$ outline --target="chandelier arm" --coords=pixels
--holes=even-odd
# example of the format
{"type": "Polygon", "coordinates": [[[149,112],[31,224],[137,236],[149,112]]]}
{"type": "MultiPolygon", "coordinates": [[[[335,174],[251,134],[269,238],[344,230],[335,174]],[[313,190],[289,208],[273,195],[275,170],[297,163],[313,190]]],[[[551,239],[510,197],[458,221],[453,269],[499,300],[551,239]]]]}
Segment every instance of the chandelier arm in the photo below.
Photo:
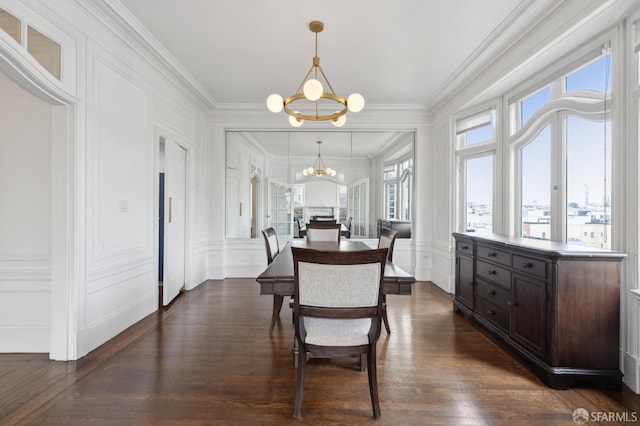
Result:
{"type": "Polygon", "coordinates": [[[331,84],[326,76],[323,71],[322,67],[317,67],[320,69],[320,73],[321,73],[324,79],[332,93],[333,94],[335,95],[335,92],[331,84]]]}
{"type": "MultiPolygon", "coordinates": [[[[295,93],[297,94],[300,93],[307,79],[313,70],[315,66],[313,65],[312,65],[303,79],[301,83],[297,89],[295,93]]],[[[326,77],[325,78],[326,80],[326,77]]]]}

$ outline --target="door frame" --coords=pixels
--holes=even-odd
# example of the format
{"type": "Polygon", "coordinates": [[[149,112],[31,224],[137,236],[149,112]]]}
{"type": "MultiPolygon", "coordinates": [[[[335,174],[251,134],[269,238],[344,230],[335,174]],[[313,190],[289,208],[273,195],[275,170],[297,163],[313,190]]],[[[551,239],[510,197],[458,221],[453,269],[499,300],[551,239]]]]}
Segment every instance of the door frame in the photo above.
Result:
{"type": "MultiPolygon", "coordinates": [[[[164,243],[159,240],[159,226],[158,213],[160,182],[160,174],[161,170],[160,159],[161,138],[171,140],[185,150],[185,227],[184,231],[185,241],[185,258],[184,260],[185,270],[184,274],[185,290],[189,290],[193,288],[192,277],[192,260],[193,256],[190,255],[193,245],[192,231],[194,222],[194,215],[195,195],[193,190],[195,178],[194,171],[194,147],[188,138],[175,132],[170,129],[170,124],[159,123],[157,121],[154,125],[154,156],[155,160],[154,175],[154,191],[153,198],[154,208],[153,225],[154,240],[155,277],[158,277],[159,269],[159,245],[164,243]]],[[[155,285],[156,294],[154,299],[158,300],[159,296],[159,286],[155,285]]],[[[163,307],[159,302],[157,309],[163,307]]]]}

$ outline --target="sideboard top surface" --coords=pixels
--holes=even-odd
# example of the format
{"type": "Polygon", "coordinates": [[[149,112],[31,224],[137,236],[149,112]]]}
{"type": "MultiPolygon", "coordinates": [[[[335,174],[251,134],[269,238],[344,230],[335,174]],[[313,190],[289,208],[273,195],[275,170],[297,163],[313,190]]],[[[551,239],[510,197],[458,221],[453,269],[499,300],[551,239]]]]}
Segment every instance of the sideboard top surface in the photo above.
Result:
{"type": "Polygon", "coordinates": [[[518,248],[529,251],[537,252],[541,255],[562,258],[569,258],[573,257],[586,258],[584,257],[617,260],[621,260],[626,257],[625,253],[604,249],[574,244],[566,244],[558,242],[546,240],[541,240],[503,235],[494,233],[479,234],[472,232],[454,232],[453,236],[457,238],[464,238],[471,239],[479,243],[489,243],[493,245],[500,245],[517,249],[518,248]]]}

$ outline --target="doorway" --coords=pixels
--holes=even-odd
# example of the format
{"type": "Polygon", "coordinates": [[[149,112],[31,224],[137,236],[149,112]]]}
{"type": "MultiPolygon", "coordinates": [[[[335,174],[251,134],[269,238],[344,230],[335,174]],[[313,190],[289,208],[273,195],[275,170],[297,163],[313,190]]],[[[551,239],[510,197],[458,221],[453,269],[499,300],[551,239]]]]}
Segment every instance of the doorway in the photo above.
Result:
{"type": "Polygon", "coordinates": [[[186,252],[185,248],[186,226],[186,150],[175,141],[160,135],[159,140],[159,160],[160,168],[159,185],[158,240],[158,258],[159,302],[160,306],[167,306],[185,289],[185,260],[186,252]]]}

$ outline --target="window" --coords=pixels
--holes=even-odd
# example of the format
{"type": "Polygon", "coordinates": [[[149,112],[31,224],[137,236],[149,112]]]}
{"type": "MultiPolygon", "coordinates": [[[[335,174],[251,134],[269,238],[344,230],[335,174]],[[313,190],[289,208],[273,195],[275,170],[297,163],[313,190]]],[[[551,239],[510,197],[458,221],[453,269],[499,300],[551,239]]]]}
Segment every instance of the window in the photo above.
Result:
{"type": "Polygon", "coordinates": [[[61,81],[62,46],[31,26],[26,24],[26,40],[22,39],[22,21],[5,10],[0,8],[0,28],[6,32],[15,40],[22,45],[33,58],[47,71],[57,79],[61,81]]]}
{"type": "Polygon", "coordinates": [[[0,8],[0,28],[6,32],[15,40],[19,43],[21,43],[21,21],[6,11],[0,8]]]}
{"type": "Polygon", "coordinates": [[[611,124],[608,116],[611,103],[610,92],[610,53],[589,58],[567,73],[557,78],[533,94],[514,101],[509,104],[512,125],[510,143],[517,163],[515,180],[521,183],[516,188],[520,212],[520,226],[516,226],[525,238],[544,239],[605,248],[610,248],[611,204],[611,124]]]}
{"type": "Polygon", "coordinates": [[[59,80],[61,79],[61,46],[46,36],[28,25],[27,40],[27,50],[34,58],[41,65],[52,75],[59,80]]]}
{"type": "Polygon", "coordinates": [[[478,157],[464,158],[464,189],[466,209],[465,230],[482,233],[491,232],[493,227],[493,170],[494,156],[491,154],[478,157]]]}
{"type": "Polygon", "coordinates": [[[486,142],[493,142],[495,138],[494,132],[495,126],[495,109],[490,109],[461,119],[456,121],[456,132],[459,147],[469,146],[486,142]]]}
{"type": "Polygon", "coordinates": [[[386,219],[411,220],[411,203],[413,184],[413,156],[405,157],[395,162],[386,164],[383,169],[384,189],[384,215],[386,219]]]}
{"type": "Polygon", "coordinates": [[[549,213],[551,199],[550,180],[551,159],[550,154],[550,127],[548,124],[535,138],[520,150],[521,156],[521,183],[520,190],[522,199],[521,220],[523,237],[539,239],[546,239],[549,234],[551,224],[549,213]]]}
{"type": "Polygon", "coordinates": [[[520,111],[519,118],[520,127],[524,126],[528,122],[532,115],[551,100],[551,87],[548,86],[529,96],[519,102],[520,111]]]}
{"type": "Polygon", "coordinates": [[[345,185],[341,184],[337,185],[337,205],[340,206],[347,206],[348,202],[347,186],[345,185]]]}
{"type": "Polygon", "coordinates": [[[294,184],[293,187],[293,200],[294,206],[304,206],[305,196],[305,185],[303,184],[294,184]]]}
{"type": "Polygon", "coordinates": [[[458,191],[460,203],[458,208],[460,220],[457,228],[463,231],[486,233],[493,232],[494,186],[496,138],[496,110],[494,106],[471,114],[465,114],[460,118],[456,120],[457,158],[459,164],[458,191]]]}

